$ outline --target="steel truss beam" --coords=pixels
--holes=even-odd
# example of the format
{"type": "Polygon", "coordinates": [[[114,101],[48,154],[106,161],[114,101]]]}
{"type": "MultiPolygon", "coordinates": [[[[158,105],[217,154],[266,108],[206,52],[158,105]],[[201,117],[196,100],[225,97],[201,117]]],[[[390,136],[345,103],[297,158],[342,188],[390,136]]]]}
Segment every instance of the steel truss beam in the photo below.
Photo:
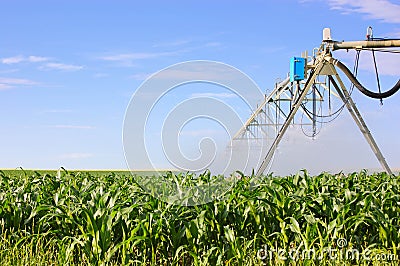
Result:
{"type": "MultiPolygon", "coordinates": [[[[338,74],[334,65],[332,64],[331,55],[329,54],[323,54],[319,56],[320,61],[316,61],[315,65],[309,64],[310,72],[309,76],[302,90],[299,88],[297,94],[293,94],[292,105],[290,111],[270,147],[256,174],[258,175],[262,175],[269,164],[273,155],[289,126],[292,122],[297,112],[300,108],[310,90],[317,81],[318,76],[328,76],[328,78],[335,88],[340,98],[343,102],[365,138],[383,168],[389,174],[393,174],[368,128],[356,106],[338,74]]],[[[285,84],[285,87],[279,87],[275,89],[267,99],[271,99],[274,93],[280,90],[287,89],[285,84]]],[[[256,111],[248,121],[252,121],[257,113],[256,111]]]]}

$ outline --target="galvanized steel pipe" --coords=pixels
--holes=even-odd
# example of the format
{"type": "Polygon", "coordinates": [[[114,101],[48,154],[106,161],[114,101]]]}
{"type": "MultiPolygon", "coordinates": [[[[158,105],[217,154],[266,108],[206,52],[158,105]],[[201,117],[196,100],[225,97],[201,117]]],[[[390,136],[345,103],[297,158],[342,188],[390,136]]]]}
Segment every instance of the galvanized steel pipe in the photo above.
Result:
{"type": "Polygon", "coordinates": [[[390,39],[386,40],[377,40],[359,41],[333,42],[332,50],[346,49],[350,49],[379,48],[381,48],[400,47],[400,39],[390,39]]]}

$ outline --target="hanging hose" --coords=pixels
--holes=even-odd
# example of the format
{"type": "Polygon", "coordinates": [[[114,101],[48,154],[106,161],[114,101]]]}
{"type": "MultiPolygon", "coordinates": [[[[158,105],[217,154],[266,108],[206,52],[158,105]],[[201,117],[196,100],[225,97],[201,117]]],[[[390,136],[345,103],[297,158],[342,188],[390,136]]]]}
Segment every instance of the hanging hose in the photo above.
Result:
{"type": "Polygon", "coordinates": [[[374,92],[367,89],[362,85],[345,65],[338,60],[336,59],[330,58],[329,61],[335,65],[342,70],[342,71],[357,88],[359,91],[370,98],[379,99],[387,98],[395,94],[400,88],[400,80],[389,90],[385,92],[381,93],[374,92]]]}

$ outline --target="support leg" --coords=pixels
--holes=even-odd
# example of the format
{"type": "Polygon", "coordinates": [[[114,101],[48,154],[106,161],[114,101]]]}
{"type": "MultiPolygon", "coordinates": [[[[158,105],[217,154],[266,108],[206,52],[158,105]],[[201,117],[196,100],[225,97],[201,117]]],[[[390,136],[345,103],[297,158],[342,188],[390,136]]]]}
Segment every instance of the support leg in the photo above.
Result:
{"type": "Polygon", "coordinates": [[[294,103],[288,116],[283,124],[274,141],[270,147],[256,174],[258,176],[262,175],[269,163],[277,147],[290,124],[294,118],[296,113],[300,107],[307,94],[309,90],[313,84],[316,78],[319,74],[323,66],[323,63],[320,63],[316,68],[314,72],[311,76],[307,81],[302,92],[298,96],[294,103]]]}
{"type": "Polygon", "coordinates": [[[340,85],[340,89],[334,78],[333,80],[332,76],[329,76],[330,81],[334,86],[342,100],[345,104],[349,112],[354,120],[367,141],[374,153],[384,170],[390,175],[392,175],[392,172],[383,155],[380,150],[367,126],[348,92],[338,74],[336,73],[335,75],[340,85]]]}

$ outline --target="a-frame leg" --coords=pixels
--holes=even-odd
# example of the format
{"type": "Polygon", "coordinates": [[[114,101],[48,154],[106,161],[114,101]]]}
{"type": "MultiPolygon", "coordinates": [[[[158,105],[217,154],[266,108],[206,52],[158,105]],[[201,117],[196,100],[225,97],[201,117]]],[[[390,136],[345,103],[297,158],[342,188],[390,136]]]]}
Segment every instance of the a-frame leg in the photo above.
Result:
{"type": "Polygon", "coordinates": [[[340,88],[332,76],[329,76],[330,81],[334,86],[340,97],[346,106],[349,112],[354,120],[367,141],[374,153],[383,168],[388,174],[392,175],[392,172],[384,157],[374,139],[362,117],[351,97],[349,93],[343,83],[336,71],[335,76],[340,86],[340,88]]]}
{"type": "Polygon", "coordinates": [[[280,142],[292,121],[296,113],[300,107],[307,94],[309,90],[313,85],[316,78],[320,73],[321,69],[323,68],[324,64],[321,62],[316,68],[311,76],[307,81],[305,85],[303,90],[293,104],[288,116],[285,121],[274,140],[269,149],[256,174],[258,176],[262,175],[269,163],[280,142]]]}

